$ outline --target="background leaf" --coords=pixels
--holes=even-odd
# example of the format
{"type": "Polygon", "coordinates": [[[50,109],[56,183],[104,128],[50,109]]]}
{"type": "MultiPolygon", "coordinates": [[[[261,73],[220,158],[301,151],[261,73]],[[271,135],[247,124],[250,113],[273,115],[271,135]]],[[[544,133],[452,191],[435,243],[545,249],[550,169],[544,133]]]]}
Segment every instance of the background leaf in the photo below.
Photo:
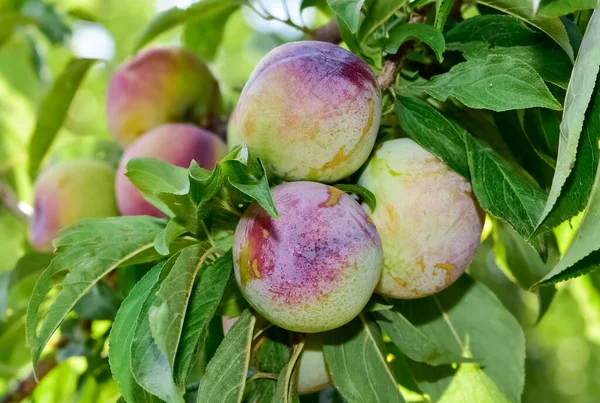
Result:
{"type": "Polygon", "coordinates": [[[398,389],[396,380],[387,364],[381,331],[375,323],[362,314],[345,326],[324,333],[324,341],[323,352],[335,386],[349,403],[355,403],[376,401],[384,403],[390,403],[405,402],[398,389]]]}
{"type": "Polygon", "coordinates": [[[332,9],[339,17],[345,24],[349,29],[351,33],[356,33],[359,27],[361,14],[360,12],[363,4],[364,4],[364,0],[327,0],[327,2],[332,9]]]}
{"type": "MultiPolygon", "coordinates": [[[[422,24],[412,24],[400,24],[391,29],[388,33],[388,38],[385,44],[384,51],[390,54],[395,54],[403,43],[410,39],[417,39],[429,45],[434,52],[437,58],[440,62],[443,61],[443,54],[445,50],[445,43],[444,36],[436,29],[428,25],[422,24]]],[[[449,2],[451,5],[452,1],[449,2]]]]}
{"type": "Polygon", "coordinates": [[[559,110],[561,106],[550,92],[537,72],[528,64],[516,59],[502,55],[490,55],[484,60],[469,60],[453,67],[449,72],[435,76],[431,81],[418,87],[440,101],[444,101],[450,96],[454,97],[471,108],[498,111],[536,107],[542,107],[559,110]]]}
{"type": "Polygon", "coordinates": [[[149,296],[153,292],[157,289],[157,284],[162,267],[160,263],[150,271],[136,284],[122,304],[114,321],[110,335],[109,344],[109,360],[112,374],[115,380],[119,385],[119,389],[127,402],[133,403],[158,402],[158,399],[148,393],[136,383],[130,369],[131,362],[130,357],[130,351],[133,338],[133,328],[131,324],[135,322],[140,314],[144,302],[149,296]]]}
{"type": "Polygon", "coordinates": [[[43,159],[53,142],[66,117],[74,96],[82,80],[89,69],[98,60],[81,58],[83,59],[74,59],[69,62],[61,74],[54,82],[52,87],[45,96],[40,106],[37,116],[37,120],[34,131],[31,136],[29,144],[29,172],[31,177],[35,177],[38,169],[43,159]]]}
{"type": "Polygon", "coordinates": [[[52,335],[78,300],[95,284],[104,276],[128,260],[145,251],[152,248],[155,236],[162,228],[161,220],[146,216],[132,217],[85,220],[65,229],[54,245],[60,250],[48,268],[40,276],[30,299],[27,317],[27,340],[32,349],[32,359],[34,368],[36,368],[41,352],[52,335]],[[38,334],[39,309],[47,294],[51,290],[53,277],[66,270],[70,271],[62,282],[62,289],[57,295],[46,313],[38,334]]]}
{"type": "Polygon", "coordinates": [[[245,386],[246,376],[249,364],[253,333],[256,319],[247,309],[231,328],[206,368],[206,375],[202,378],[198,392],[198,403],[202,403],[206,401],[217,403],[241,402],[245,386]]]}

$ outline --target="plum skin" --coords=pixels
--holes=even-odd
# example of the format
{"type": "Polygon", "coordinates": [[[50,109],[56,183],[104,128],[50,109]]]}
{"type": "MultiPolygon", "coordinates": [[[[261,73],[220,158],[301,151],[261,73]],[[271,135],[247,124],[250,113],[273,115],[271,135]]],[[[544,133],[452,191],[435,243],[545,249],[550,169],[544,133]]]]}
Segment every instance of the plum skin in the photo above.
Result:
{"type": "Polygon", "coordinates": [[[127,163],[132,159],[141,157],[154,158],[182,167],[187,168],[194,159],[200,166],[207,169],[213,169],[217,161],[226,154],[226,146],[217,136],[210,132],[190,124],[175,123],[162,125],[146,133],[134,141],[125,151],[121,159],[115,182],[117,202],[122,215],[149,215],[157,217],[164,217],[163,213],[144,199],[141,193],[125,175],[127,163]]]}
{"type": "MultiPolygon", "coordinates": [[[[332,384],[332,378],[326,365],[323,353],[323,341],[322,334],[317,333],[306,335],[305,344],[299,359],[298,376],[298,382],[297,386],[299,395],[310,394],[319,391],[332,384]]],[[[223,333],[227,334],[231,327],[238,319],[238,317],[222,317],[223,333]]]]}
{"type": "Polygon", "coordinates": [[[106,108],[108,127],[115,140],[125,147],[144,133],[162,124],[173,122],[190,122],[203,127],[220,109],[220,96],[218,83],[206,65],[192,53],[186,50],[174,47],[159,47],[143,51],[130,61],[124,64],[115,72],[108,86],[106,108]]]}
{"type": "Polygon", "coordinates": [[[34,185],[34,212],[30,227],[29,237],[31,245],[36,249],[42,251],[53,251],[52,242],[58,235],[61,228],[74,224],[82,219],[114,216],[118,215],[114,190],[115,170],[109,163],[93,160],[76,159],[58,163],[49,167],[40,174],[34,185]]]}
{"type": "Polygon", "coordinates": [[[381,92],[373,72],[361,59],[337,45],[314,41],[302,41],[279,46],[266,55],[256,67],[243,90],[236,111],[236,129],[252,153],[263,160],[278,176],[291,181],[306,180],[330,183],[354,173],[367,159],[373,147],[378,131],[381,115],[381,92]]]}
{"type": "Polygon", "coordinates": [[[313,182],[293,182],[280,185],[272,189],[272,197],[280,216],[279,220],[270,217],[264,209],[255,203],[246,210],[236,228],[233,251],[235,274],[240,290],[248,302],[263,316],[274,324],[287,330],[308,333],[322,332],[342,326],[358,315],[370,298],[381,274],[382,264],[382,248],[378,233],[367,214],[352,197],[333,187],[313,182]]]}
{"type": "Polygon", "coordinates": [[[454,282],[465,270],[472,260],[479,246],[484,220],[484,214],[473,195],[470,183],[412,140],[404,138],[385,142],[378,148],[359,179],[358,183],[373,192],[377,200],[377,206],[371,216],[381,236],[384,253],[383,274],[375,292],[391,297],[407,299],[424,297],[439,292],[454,282]]]}

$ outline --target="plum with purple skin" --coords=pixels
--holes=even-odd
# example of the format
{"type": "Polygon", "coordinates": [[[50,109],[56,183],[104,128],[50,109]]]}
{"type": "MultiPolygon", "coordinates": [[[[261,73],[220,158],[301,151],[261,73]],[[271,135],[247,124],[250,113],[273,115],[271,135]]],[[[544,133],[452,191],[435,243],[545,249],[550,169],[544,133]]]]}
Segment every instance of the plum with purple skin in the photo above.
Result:
{"type": "Polygon", "coordinates": [[[74,224],[83,218],[90,218],[114,216],[118,215],[114,191],[115,170],[110,164],[99,161],[82,159],[62,162],[52,166],[42,172],[37,179],[34,186],[34,212],[30,227],[30,242],[33,247],[41,251],[52,251],[52,240],[57,237],[61,228],[74,224]]]}
{"type": "Polygon", "coordinates": [[[116,179],[116,195],[119,209],[123,215],[149,215],[159,217],[165,216],[162,212],[145,200],[142,194],[125,175],[127,163],[132,159],[141,157],[154,158],[178,166],[187,168],[194,159],[201,168],[213,169],[217,161],[226,154],[226,146],[217,136],[210,132],[189,124],[164,124],[146,133],[131,144],[125,151],[121,159],[116,179]]]}
{"type": "Polygon", "coordinates": [[[279,46],[266,55],[256,67],[244,88],[235,112],[236,128],[251,152],[269,166],[275,174],[286,180],[310,180],[329,183],[343,178],[355,172],[367,159],[373,147],[378,132],[381,115],[381,92],[375,76],[366,63],[355,55],[334,44],[314,41],[302,41],[279,46]]]}
{"type": "Polygon", "coordinates": [[[113,137],[122,145],[126,146],[144,133],[162,124],[174,122],[189,122],[204,127],[210,119],[220,111],[220,96],[218,83],[206,65],[192,53],[186,50],[174,47],[160,47],[143,51],[119,68],[110,81],[107,94],[106,109],[108,126],[113,137]]]}
{"type": "Polygon", "coordinates": [[[378,233],[368,215],[354,199],[337,188],[314,182],[295,182],[279,185],[272,190],[272,197],[280,216],[279,220],[273,218],[261,207],[254,202],[243,215],[236,229],[233,248],[235,275],[242,294],[257,312],[276,325],[288,330],[309,333],[321,332],[342,326],[357,316],[369,300],[380,277],[382,268],[382,246],[378,233]]]}
{"type": "Polygon", "coordinates": [[[470,183],[452,170],[436,157],[410,139],[398,139],[385,142],[377,149],[357,183],[372,191],[377,200],[376,209],[371,215],[382,239],[384,253],[382,277],[377,287],[377,293],[397,298],[419,298],[439,292],[454,282],[465,270],[473,258],[479,246],[485,216],[473,195],[470,183]]]}

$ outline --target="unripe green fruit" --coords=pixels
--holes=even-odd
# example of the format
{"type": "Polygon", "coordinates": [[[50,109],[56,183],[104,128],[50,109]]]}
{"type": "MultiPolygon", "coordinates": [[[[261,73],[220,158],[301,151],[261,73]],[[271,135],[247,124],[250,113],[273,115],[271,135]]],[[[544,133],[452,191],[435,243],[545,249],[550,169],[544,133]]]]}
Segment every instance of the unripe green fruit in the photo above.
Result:
{"type": "Polygon", "coordinates": [[[252,153],[266,163],[275,174],[286,180],[312,180],[322,182],[334,182],[355,172],[367,160],[376,139],[381,116],[381,93],[374,75],[366,63],[353,54],[338,46],[329,43],[313,41],[303,41],[279,46],[266,55],[256,67],[243,90],[236,111],[237,126],[242,138],[252,153]]]}
{"type": "Polygon", "coordinates": [[[209,119],[218,113],[220,106],[220,96],[218,83],[206,65],[192,53],[183,49],[172,47],[161,47],[143,51],[130,61],[121,66],[113,76],[108,87],[106,109],[108,126],[113,137],[122,145],[128,145],[144,133],[162,124],[173,122],[188,122],[204,127],[209,119]]]}
{"type": "Polygon", "coordinates": [[[37,249],[43,251],[52,251],[52,240],[57,237],[61,228],[74,224],[83,218],[105,217],[118,215],[114,191],[115,170],[108,163],[92,160],[72,160],[59,163],[48,168],[39,175],[34,186],[34,214],[30,226],[30,243],[37,249]]]}
{"type": "MultiPolygon", "coordinates": [[[[332,379],[326,365],[323,353],[323,341],[321,333],[307,335],[302,353],[299,359],[298,378],[298,384],[297,386],[299,394],[308,394],[317,392],[332,384],[332,379]]],[[[238,319],[238,317],[222,317],[222,322],[224,334],[227,334],[229,330],[238,319]]]]}
{"type": "Polygon", "coordinates": [[[382,277],[376,289],[377,293],[397,298],[418,298],[436,293],[452,284],[465,270],[473,258],[478,248],[484,221],[484,215],[472,193],[470,183],[454,172],[437,158],[410,139],[398,139],[383,143],[370,160],[358,183],[373,192],[377,200],[377,206],[371,216],[377,227],[382,240],[384,252],[384,265],[382,277]]]}
{"type": "Polygon", "coordinates": [[[313,182],[293,182],[280,185],[272,189],[272,197],[280,216],[279,220],[270,217],[264,209],[255,203],[246,210],[236,229],[233,249],[235,274],[240,290],[250,304],[264,317],[276,325],[288,330],[309,333],[321,332],[342,326],[358,315],[370,298],[381,274],[382,250],[378,233],[367,214],[353,198],[336,188],[313,182]]]}
{"type": "Polygon", "coordinates": [[[127,163],[134,158],[154,158],[181,167],[188,168],[194,159],[200,167],[207,169],[213,169],[217,161],[226,154],[225,144],[213,133],[190,124],[166,124],[157,127],[136,139],[125,151],[121,159],[116,180],[116,195],[119,208],[122,215],[149,215],[159,217],[165,216],[162,212],[145,200],[141,193],[125,175],[127,163]]]}

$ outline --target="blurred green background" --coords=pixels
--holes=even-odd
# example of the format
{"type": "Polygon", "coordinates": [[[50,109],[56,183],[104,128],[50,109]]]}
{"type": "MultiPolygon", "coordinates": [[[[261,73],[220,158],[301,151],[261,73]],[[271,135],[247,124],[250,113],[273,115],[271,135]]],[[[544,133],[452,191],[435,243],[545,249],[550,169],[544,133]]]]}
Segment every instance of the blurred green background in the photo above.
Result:
{"type": "MultiPolygon", "coordinates": [[[[28,144],[44,94],[73,56],[104,59],[92,67],[74,98],[66,120],[46,161],[72,158],[84,155],[116,161],[120,151],[109,140],[104,111],[107,84],[116,67],[129,57],[140,33],[156,13],[174,7],[188,7],[192,0],[62,0],[53,1],[27,0],[0,0],[0,184],[22,201],[22,210],[31,209],[32,184],[27,171],[28,144]],[[16,13],[43,18],[41,26],[21,25],[13,30],[10,23],[16,13]]],[[[588,403],[600,401],[600,274],[595,273],[561,284],[549,312],[536,327],[535,320],[537,307],[534,295],[522,291],[499,269],[494,257],[492,235],[484,241],[470,273],[488,285],[520,321],[527,336],[526,384],[523,401],[531,403],[546,402],[588,403]]],[[[34,278],[22,282],[7,295],[7,274],[26,251],[27,225],[0,204],[0,308],[8,313],[0,323],[0,396],[15,387],[18,381],[30,373],[29,355],[24,336],[24,314],[34,278]]],[[[233,14],[226,24],[222,43],[210,65],[221,82],[226,112],[232,109],[246,80],[261,57],[278,44],[302,38],[301,32],[276,21],[266,21],[244,7],[233,14]]],[[[118,388],[103,365],[98,366],[96,376],[81,377],[90,364],[73,352],[73,357],[66,359],[45,378],[28,401],[47,402],[115,402],[119,397],[118,388]]],[[[288,5],[295,23],[314,27],[326,23],[331,17],[325,8],[306,7],[300,18],[300,0],[288,0],[288,5]]],[[[149,46],[159,43],[181,45],[181,28],[176,28],[161,36],[149,46]]],[[[274,15],[285,16],[281,0],[262,0],[265,7],[274,15]]],[[[107,321],[94,321],[89,331],[103,334],[111,323],[107,321]]],[[[560,233],[567,238],[572,231],[567,225],[560,233]]]]}

